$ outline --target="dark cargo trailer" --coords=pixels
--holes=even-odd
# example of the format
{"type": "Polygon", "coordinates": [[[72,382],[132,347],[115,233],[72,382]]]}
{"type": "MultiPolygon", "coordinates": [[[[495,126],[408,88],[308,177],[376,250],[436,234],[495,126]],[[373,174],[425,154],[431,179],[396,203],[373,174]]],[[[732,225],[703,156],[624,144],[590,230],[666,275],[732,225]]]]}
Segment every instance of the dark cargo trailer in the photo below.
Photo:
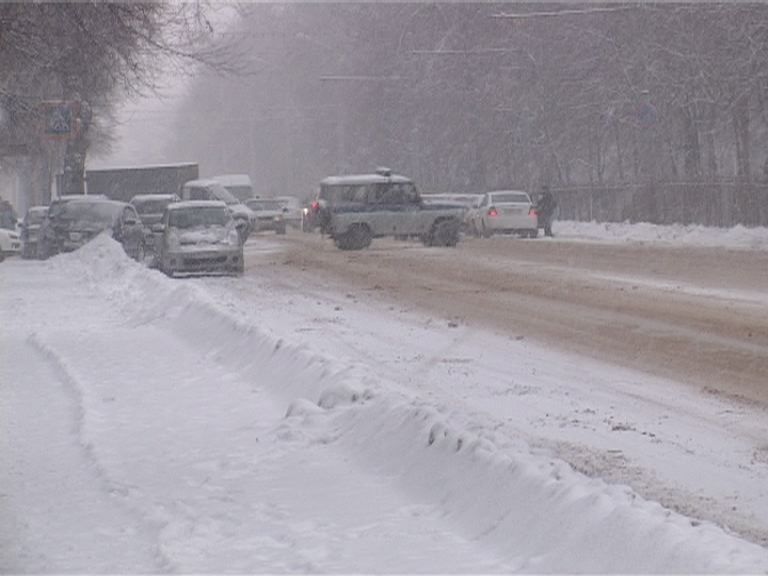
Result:
{"type": "Polygon", "coordinates": [[[199,179],[199,165],[195,163],[178,163],[180,164],[152,165],[118,168],[88,169],[85,174],[87,194],[91,195],[102,194],[112,199],[127,202],[136,195],[143,194],[179,194],[183,184],[191,180],[199,179]]]}

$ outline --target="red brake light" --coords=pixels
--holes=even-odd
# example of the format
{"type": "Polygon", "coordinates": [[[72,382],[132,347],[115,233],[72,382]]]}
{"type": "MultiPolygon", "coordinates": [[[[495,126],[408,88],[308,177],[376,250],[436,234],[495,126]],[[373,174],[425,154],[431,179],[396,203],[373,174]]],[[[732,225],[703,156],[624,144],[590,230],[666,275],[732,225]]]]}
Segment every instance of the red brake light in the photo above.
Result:
{"type": "Polygon", "coordinates": [[[311,209],[315,212],[319,211],[320,207],[320,205],[318,201],[314,201],[311,205],[311,209]]]}
{"type": "Polygon", "coordinates": [[[494,217],[498,216],[498,212],[496,208],[494,207],[490,207],[487,213],[489,217],[494,217]]]}
{"type": "Polygon", "coordinates": [[[536,217],[538,217],[538,213],[536,209],[532,207],[529,210],[529,216],[536,217]]]}

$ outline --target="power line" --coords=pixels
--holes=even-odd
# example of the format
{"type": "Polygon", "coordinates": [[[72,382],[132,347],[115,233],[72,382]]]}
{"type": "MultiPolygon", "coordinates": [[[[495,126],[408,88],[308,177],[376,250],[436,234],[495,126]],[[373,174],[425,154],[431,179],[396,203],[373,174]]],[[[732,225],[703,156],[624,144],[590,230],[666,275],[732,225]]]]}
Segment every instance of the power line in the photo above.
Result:
{"type": "Polygon", "coordinates": [[[500,19],[527,19],[547,17],[552,17],[578,15],[586,15],[633,10],[639,8],[633,5],[631,6],[625,6],[605,8],[594,8],[567,10],[563,10],[548,12],[509,13],[502,13],[491,15],[491,18],[500,19]]]}

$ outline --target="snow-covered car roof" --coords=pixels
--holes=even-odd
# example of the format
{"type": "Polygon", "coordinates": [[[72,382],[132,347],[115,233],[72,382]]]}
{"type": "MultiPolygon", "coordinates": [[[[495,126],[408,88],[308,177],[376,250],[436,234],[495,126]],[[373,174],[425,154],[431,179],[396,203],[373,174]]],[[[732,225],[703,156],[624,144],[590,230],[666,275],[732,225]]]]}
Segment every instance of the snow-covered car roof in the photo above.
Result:
{"type": "Polygon", "coordinates": [[[141,195],[136,195],[131,198],[131,203],[135,202],[142,202],[156,200],[173,200],[174,198],[178,198],[178,194],[139,194],[141,195]]]}
{"type": "Polygon", "coordinates": [[[85,195],[87,194],[71,194],[69,195],[61,195],[57,197],[52,199],[52,203],[55,202],[67,202],[73,200],[91,199],[102,200],[109,200],[105,195],[101,194],[85,195]]]}
{"type": "Polygon", "coordinates": [[[67,199],[67,204],[94,204],[118,206],[122,207],[129,206],[129,204],[125,202],[110,199],[100,195],[98,196],[87,196],[83,195],[67,199]]]}
{"type": "Polygon", "coordinates": [[[199,208],[209,208],[213,207],[218,208],[227,208],[227,206],[224,202],[216,200],[191,200],[189,201],[182,201],[171,204],[166,208],[170,211],[199,208]]]}
{"type": "Polygon", "coordinates": [[[321,181],[321,186],[362,185],[368,184],[403,183],[412,183],[411,179],[403,176],[394,174],[390,176],[385,176],[377,174],[363,174],[357,175],[332,176],[326,178],[321,181]]]}

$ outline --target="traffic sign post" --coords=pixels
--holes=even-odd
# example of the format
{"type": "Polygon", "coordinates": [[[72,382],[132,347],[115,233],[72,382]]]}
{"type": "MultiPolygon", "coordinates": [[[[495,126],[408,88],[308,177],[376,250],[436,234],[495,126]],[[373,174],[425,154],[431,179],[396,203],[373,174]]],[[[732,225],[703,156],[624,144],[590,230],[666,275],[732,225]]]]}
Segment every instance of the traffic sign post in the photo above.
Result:
{"type": "Polygon", "coordinates": [[[80,122],[79,118],[80,106],[78,102],[72,101],[61,100],[59,101],[47,101],[42,103],[43,109],[43,116],[44,123],[43,130],[45,137],[56,139],[70,139],[75,138],[79,135],[80,127],[80,122]]]}

